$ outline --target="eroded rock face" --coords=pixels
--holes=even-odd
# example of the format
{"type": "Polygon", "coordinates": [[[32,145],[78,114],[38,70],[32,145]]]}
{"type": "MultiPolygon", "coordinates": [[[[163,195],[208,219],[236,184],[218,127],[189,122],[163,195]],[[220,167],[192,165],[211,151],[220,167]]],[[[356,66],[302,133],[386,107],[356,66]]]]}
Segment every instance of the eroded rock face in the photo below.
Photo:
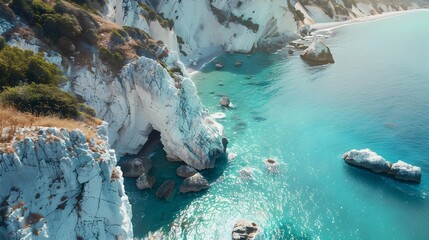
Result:
{"type": "Polygon", "coordinates": [[[223,127],[212,118],[202,104],[197,94],[195,85],[187,76],[180,79],[180,87],[177,86],[177,80],[172,79],[166,70],[156,61],[142,56],[139,59],[125,66],[117,77],[110,82],[103,79],[102,72],[85,70],[74,72],[70,78],[73,79],[73,92],[83,97],[88,105],[94,107],[97,111],[97,115],[110,123],[109,133],[112,139],[111,143],[120,155],[127,153],[134,154],[138,153],[148,138],[149,133],[154,129],[161,133],[161,141],[169,159],[178,159],[197,169],[213,168],[215,159],[225,151],[222,143],[223,127]]]}
{"type": "Polygon", "coordinates": [[[192,192],[196,192],[209,188],[209,184],[207,180],[199,173],[197,173],[192,176],[187,178],[186,178],[180,187],[180,192],[183,193],[192,192]]]}
{"type": "Polygon", "coordinates": [[[406,181],[410,181],[420,183],[421,179],[421,168],[406,163],[400,160],[393,164],[374,152],[369,149],[364,149],[358,150],[354,149],[345,153],[343,156],[344,161],[350,164],[368,169],[373,171],[379,173],[387,174],[397,179],[406,181]]]}
{"type": "Polygon", "coordinates": [[[181,177],[187,178],[192,176],[198,172],[193,168],[187,165],[181,165],[183,166],[178,167],[176,171],[176,174],[181,177]]]}
{"type": "Polygon", "coordinates": [[[50,239],[82,239],[132,239],[133,235],[131,219],[131,207],[125,194],[121,169],[116,166],[116,158],[115,151],[108,146],[107,123],[98,128],[98,140],[87,142],[86,137],[80,130],[69,131],[55,128],[31,129],[21,130],[26,137],[22,140],[16,140],[13,144],[14,152],[0,154],[0,194],[1,210],[4,214],[0,228],[0,239],[33,239],[37,238],[50,239]]]}
{"type": "Polygon", "coordinates": [[[232,239],[235,240],[250,240],[255,239],[256,236],[259,232],[259,228],[256,223],[243,219],[239,219],[234,226],[232,233],[232,239]]]}
{"type": "Polygon", "coordinates": [[[331,53],[330,49],[323,43],[317,40],[314,40],[312,44],[300,54],[301,58],[307,61],[312,64],[319,65],[331,63],[335,62],[331,53]]]}
{"type": "Polygon", "coordinates": [[[146,157],[142,157],[142,158],[129,159],[120,163],[119,164],[123,173],[123,176],[126,177],[138,178],[140,176],[144,173],[148,173],[151,167],[151,159],[146,157]]]}

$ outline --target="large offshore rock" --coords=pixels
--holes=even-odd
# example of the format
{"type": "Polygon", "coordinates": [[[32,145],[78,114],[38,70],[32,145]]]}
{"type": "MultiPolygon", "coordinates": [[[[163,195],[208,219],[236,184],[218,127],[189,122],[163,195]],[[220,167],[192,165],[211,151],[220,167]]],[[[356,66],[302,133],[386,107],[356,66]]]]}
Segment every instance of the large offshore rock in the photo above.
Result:
{"type": "Polygon", "coordinates": [[[151,164],[151,159],[147,157],[143,157],[139,158],[136,158],[127,160],[119,163],[119,165],[121,168],[124,177],[128,177],[137,178],[143,174],[144,173],[148,173],[152,165],[151,164]]]}
{"type": "Polygon", "coordinates": [[[364,149],[358,150],[354,149],[346,153],[342,156],[346,163],[347,163],[361,167],[366,168],[378,173],[382,172],[383,173],[388,173],[390,169],[392,164],[376,153],[372,151],[369,149],[364,149]]]}
{"type": "Polygon", "coordinates": [[[411,165],[399,160],[399,161],[393,164],[390,170],[389,174],[393,174],[395,178],[402,180],[415,182],[420,183],[421,179],[421,168],[416,166],[411,165]]]}
{"type": "Polygon", "coordinates": [[[323,43],[317,40],[314,40],[309,46],[309,47],[302,52],[300,56],[303,59],[307,61],[312,64],[320,65],[324,64],[333,63],[335,62],[331,53],[330,49],[323,43]]]}
{"type": "Polygon", "coordinates": [[[13,143],[13,151],[0,154],[0,210],[3,214],[0,226],[0,239],[133,239],[131,206],[125,193],[122,175],[120,168],[115,166],[117,162],[115,151],[109,148],[106,123],[98,128],[96,140],[87,142],[85,134],[79,130],[69,130],[54,128],[43,128],[39,130],[32,128],[19,130],[25,138],[16,138],[13,143]]]}
{"type": "Polygon", "coordinates": [[[180,192],[183,193],[192,192],[196,192],[209,188],[209,184],[207,180],[199,173],[197,173],[192,176],[187,178],[186,178],[180,187],[180,192]]]}
{"type": "Polygon", "coordinates": [[[421,179],[421,168],[419,167],[408,164],[400,160],[393,164],[369,149],[365,149],[357,150],[354,149],[346,153],[342,156],[346,163],[354,165],[368,169],[373,171],[379,173],[387,174],[397,179],[406,181],[410,181],[420,183],[421,179]]]}
{"type": "Polygon", "coordinates": [[[232,239],[235,240],[250,240],[254,239],[259,232],[259,228],[256,223],[245,219],[241,219],[236,222],[232,231],[232,239]]]}

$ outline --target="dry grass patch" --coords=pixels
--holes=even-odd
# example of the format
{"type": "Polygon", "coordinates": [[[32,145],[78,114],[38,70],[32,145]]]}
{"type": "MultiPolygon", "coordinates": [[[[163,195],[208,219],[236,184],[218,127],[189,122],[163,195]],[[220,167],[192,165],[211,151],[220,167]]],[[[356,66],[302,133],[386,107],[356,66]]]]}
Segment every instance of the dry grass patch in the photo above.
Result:
{"type": "Polygon", "coordinates": [[[85,134],[88,140],[96,137],[96,132],[97,126],[103,122],[101,120],[88,116],[86,116],[80,121],[69,119],[62,119],[55,116],[35,116],[29,113],[20,112],[13,108],[9,107],[0,106],[0,145],[4,145],[2,147],[9,149],[7,144],[11,142],[15,136],[16,140],[21,140],[26,136],[22,135],[16,135],[17,130],[21,128],[32,128],[32,126],[35,130],[41,127],[54,127],[67,129],[69,130],[78,129],[82,130],[85,134]]]}

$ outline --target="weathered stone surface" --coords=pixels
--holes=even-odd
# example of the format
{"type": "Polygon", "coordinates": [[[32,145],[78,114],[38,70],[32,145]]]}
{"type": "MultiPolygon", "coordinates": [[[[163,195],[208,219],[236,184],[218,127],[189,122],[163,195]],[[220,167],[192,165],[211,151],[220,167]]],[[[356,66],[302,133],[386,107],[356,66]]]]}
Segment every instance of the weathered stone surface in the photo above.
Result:
{"type": "Polygon", "coordinates": [[[176,171],[177,175],[181,177],[187,178],[192,176],[198,172],[193,168],[187,165],[183,165],[179,167],[178,167],[176,171]]]}
{"type": "Polygon", "coordinates": [[[358,150],[354,149],[345,153],[343,156],[344,161],[349,164],[371,170],[372,171],[378,173],[386,174],[400,180],[415,182],[420,183],[421,179],[421,168],[419,167],[408,164],[400,160],[393,164],[374,152],[369,149],[364,149],[358,150]]]}
{"type": "Polygon", "coordinates": [[[140,158],[131,159],[118,163],[121,168],[124,177],[128,177],[137,178],[143,174],[144,173],[148,173],[151,167],[151,159],[146,157],[144,157],[140,158]]]}
{"type": "Polygon", "coordinates": [[[199,173],[197,173],[192,176],[187,178],[186,178],[180,187],[180,191],[181,193],[192,192],[196,192],[209,188],[209,184],[207,180],[199,173]]]}
{"type": "Polygon", "coordinates": [[[158,189],[156,193],[156,195],[157,197],[162,199],[169,200],[172,196],[174,194],[175,182],[172,180],[165,180],[158,189]]]}
{"type": "Polygon", "coordinates": [[[155,177],[151,176],[150,177],[147,173],[143,173],[136,181],[136,185],[138,189],[142,190],[152,188],[155,183],[156,179],[155,177]]]}
{"type": "Polygon", "coordinates": [[[312,44],[301,53],[301,58],[307,61],[312,64],[320,65],[324,64],[333,63],[335,62],[331,53],[330,49],[324,44],[317,40],[314,40],[312,44]]]}
{"type": "Polygon", "coordinates": [[[104,239],[133,239],[133,230],[131,220],[131,206],[125,193],[121,169],[116,167],[117,159],[114,150],[108,147],[107,124],[103,124],[97,130],[97,140],[87,142],[85,134],[79,130],[68,131],[64,129],[50,128],[28,128],[19,130],[27,137],[21,140],[15,139],[12,143],[14,152],[0,154],[0,199],[1,205],[0,210],[3,214],[0,226],[0,239],[104,239]]]}
{"type": "Polygon", "coordinates": [[[219,102],[221,106],[225,107],[229,107],[231,102],[229,98],[230,97],[225,96],[223,98],[222,96],[219,102]]]}
{"type": "Polygon", "coordinates": [[[252,222],[248,220],[243,219],[239,219],[234,226],[232,233],[232,239],[235,240],[251,240],[255,238],[259,232],[259,228],[255,222],[252,222]]]}

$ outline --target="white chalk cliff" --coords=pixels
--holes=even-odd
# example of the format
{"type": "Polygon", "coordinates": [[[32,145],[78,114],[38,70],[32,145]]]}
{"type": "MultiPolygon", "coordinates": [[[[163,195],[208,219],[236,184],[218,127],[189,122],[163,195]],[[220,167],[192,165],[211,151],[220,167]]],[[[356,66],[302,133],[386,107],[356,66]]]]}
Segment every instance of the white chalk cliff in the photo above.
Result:
{"type": "Polygon", "coordinates": [[[0,234],[0,239],[115,239],[131,239],[133,235],[131,219],[131,207],[124,190],[122,174],[120,168],[116,166],[117,159],[114,150],[109,148],[107,133],[107,124],[98,127],[96,140],[88,142],[86,136],[79,130],[70,131],[56,128],[24,129],[17,133],[13,143],[13,151],[0,153],[0,209],[1,213],[0,234]],[[21,134],[25,138],[18,138],[21,134]]]}

